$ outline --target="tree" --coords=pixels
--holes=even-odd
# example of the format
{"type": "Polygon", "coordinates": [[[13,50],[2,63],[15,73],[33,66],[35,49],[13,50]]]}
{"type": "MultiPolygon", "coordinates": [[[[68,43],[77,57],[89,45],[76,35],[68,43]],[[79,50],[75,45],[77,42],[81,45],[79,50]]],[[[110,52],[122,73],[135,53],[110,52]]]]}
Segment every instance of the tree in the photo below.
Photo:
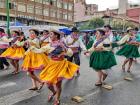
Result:
{"type": "Polygon", "coordinates": [[[123,31],[127,29],[129,27],[133,27],[131,28],[137,27],[135,25],[130,22],[126,21],[122,22],[124,21],[120,21],[116,23],[114,22],[112,25],[113,29],[116,30],[123,30],[123,31]]]}
{"type": "Polygon", "coordinates": [[[95,29],[101,27],[105,26],[104,25],[104,20],[101,18],[94,18],[85,23],[80,27],[80,30],[89,29],[95,29]]]}
{"type": "Polygon", "coordinates": [[[89,27],[91,27],[95,29],[95,28],[99,28],[104,26],[104,20],[101,18],[93,18],[93,19],[89,21],[89,27]]]}

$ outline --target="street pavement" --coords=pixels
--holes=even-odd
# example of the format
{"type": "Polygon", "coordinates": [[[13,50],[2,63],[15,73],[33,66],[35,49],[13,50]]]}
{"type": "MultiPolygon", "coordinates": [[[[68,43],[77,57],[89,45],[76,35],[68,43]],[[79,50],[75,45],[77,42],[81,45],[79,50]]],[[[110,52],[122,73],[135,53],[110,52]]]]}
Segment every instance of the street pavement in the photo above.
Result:
{"type": "MultiPolygon", "coordinates": [[[[116,57],[118,64],[119,65],[115,66],[109,70],[108,71],[109,74],[107,80],[106,78],[106,83],[107,83],[112,86],[113,86],[113,90],[105,90],[107,89],[97,87],[94,85],[97,79],[97,76],[95,71],[90,68],[89,67],[89,58],[84,56],[82,53],[81,58],[81,67],[80,71],[81,73],[80,77],[75,77],[71,80],[64,80],[61,98],[61,105],[140,105],[140,80],[140,63],[139,65],[140,60],[138,58],[138,62],[134,64],[132,73],[130,74],[122,72],[121,68],[121,64],[123,63],[124,58],[122,57],[116,57]],[[77,103],[72,101],[71,98],[74,96],[79,96],[83,98],[85,102],[77,103]],[[133,78],[133,80],[132,81],[128,81],[124,80],[125,75],[133,78]]],[[[26,72],[22,71],[17,75],[12,75],[11,73],[13,68],[11,66],[9,70],[0,70],[0,105],[52,105],[52,103],[48,103],[47,101],[47,97],[50,92],[48,90],[46,86],[44,86],[42,90],[38,91],[30,91],[27,89],[31,87],[31,82],[30,78],[26,75],[26,72]]]]}

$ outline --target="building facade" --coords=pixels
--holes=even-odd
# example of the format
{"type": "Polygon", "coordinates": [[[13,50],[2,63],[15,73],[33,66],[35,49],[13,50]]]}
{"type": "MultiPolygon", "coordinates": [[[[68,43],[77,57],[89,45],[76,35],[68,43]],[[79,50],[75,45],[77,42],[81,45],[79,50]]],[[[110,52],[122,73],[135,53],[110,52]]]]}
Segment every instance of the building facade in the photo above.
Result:
{"type": "Polygon", "coordinates": [[[134,7],[127,10],[126,13],[127,16],[135,20],[140,23],[140,6],[138,7],[134,7]]]}
{"type": "Polygon", "coordinates": [[[74,9],[74,20],[75,22],[79,20],[80,19],[84,18],[86,16],[90,16],[94,15],[94,13],[98,11],[98,5],[94,4],[86,4],[86,1],[84,0],[75,0],[74,9]]]}
{"type": "MultiPolygon", "coordinates": [[[[17,20],[25,24],[30,25],[40,24],[43,25],[62,25],[69,26],[73,25],[74,19],[74,0],[8,0],[11,2],[9,3],[10,9],[10,21],[14,21],[17,20]]],[[[0,21],[6,21],[6,0],[0,0],[0,21]]]]}
{"type": "MultiPolygon", "coordinates": [[[[81,27],[80,26],[85,24],[87,22],[93,18],[103,18],[105,22],[105,24],[110,24],[111,26],[111,23],[115,22],[117,25],[117,23],[124,24],[126,22],[128,22],[140,27],[140,6],[139,4],[130,6],[131,4],[128,3],[128,0],[119,0],[119,6],[118,4],[119,8],[117,9],[111,9],[107,8],[106,10],[102,11],[98,11],[98,9],[92,10],[93,11],[92,14],[85,14],[85,7],[87,7],[83,4],[85,4],[85,0],[76,0],[76,3],[74,5],[75,13],[74,18],[75,16],[74,20],[75,19],[74,21],[77,27],[81,27]],[[78,9],[79,8],[81,9],[78,9]]],[[[97,5],[96,7],[98,7],[97,5]]]]}

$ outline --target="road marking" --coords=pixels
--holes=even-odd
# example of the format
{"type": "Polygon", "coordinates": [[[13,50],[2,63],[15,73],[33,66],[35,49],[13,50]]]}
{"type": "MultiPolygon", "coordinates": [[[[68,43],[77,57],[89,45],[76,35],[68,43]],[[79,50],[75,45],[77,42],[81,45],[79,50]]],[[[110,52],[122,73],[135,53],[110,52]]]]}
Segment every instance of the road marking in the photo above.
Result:
{"type": "Polygon", "coordinates": [[[4,96],[0,98],[0,105],[12,105],[24,100],[26,100],[32,97],[37,96],[41,93],[33,91],[30,91],[26,89],[27,90],[23,90],[18,92],[13,93],[9,95],[4,96]]]}
{"type": "Polygon", "coordinates": [[[4,84],[0,85],[0,88],[4,88],[14,86],[17,84],[14,82],[9,82],[7,83],[2,83],[4,84]]]}
{"type": "Polygon", "coordinates": [[[98,89],[92,93],[88,94],[82,97],[85,99],[94,95],[100,92],[100,89],[98,89]]]}

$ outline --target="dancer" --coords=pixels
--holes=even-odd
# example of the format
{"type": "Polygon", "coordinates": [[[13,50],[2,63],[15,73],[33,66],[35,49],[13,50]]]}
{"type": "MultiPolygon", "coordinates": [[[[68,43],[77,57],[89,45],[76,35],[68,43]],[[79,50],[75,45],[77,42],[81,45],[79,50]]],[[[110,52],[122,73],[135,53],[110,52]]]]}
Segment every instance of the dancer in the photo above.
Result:
{"type": "Polygon", "coordinates": [[[110,25],[106,25],[104,26],[105,30],[105,35],[107,35],[111,43],[112,41],[113,43],[113,36],[112,27],[110,25]]]}
{"type": "Polygon", "coordinates": [[[93,52],[90,57],[90,67],[91,67],[97,72],[98,76],[98,81],[94,84],[97,86],[101,86],[103,81],[106,79],[107,75],[103,70],[106,70],[117,64],[116,61],[115,57],[111,50],[111,43],[108,37],[109,36],[105,36],[105,32],[102,30],[97,30],[96,35],[96,39],[91,49],[87,50],[89,51],[87,52],[85,54],[90,52],[90,51],[94,51],[93,52]]]}
{"type": "MultiPolygon", "coordinates": [[[[40,74],[40,78],[43,82],[47,82],[49,90],[53,93],[50,96],[49,94],[48,101],[51,102],[55,95],[54,105],[59,105],[60,103],[60,97],[62,89],[61,84],[62,86],[62,80],[65,79],[69,79],[73,78],[73,77],[75,73],[79,68],[79,66],[66,60],[65,58],[64,60],[64,56],[68,54],[68,53],[65,52],[69,51],[60,40],[60,32],[56,31],[57,30],[52,30],[50,33],[51,43],[48,45],[50,46],[52,50],[49,51],[49,55],[51,59],[49,62],[49,63],[45,68],[40,74]],[[55,89],[56,86],[56,91],[55,89]]],[[[45,50],[45,45],[43,49],[43,46],[41,49],[45,50]]],[[[47,46],[46,46],[47,48],[49,47],[47,46]]]]}
{"type": "MultiPolygon", "coordinates": [[[[79,57],[80,53],[80,49],[85,50],[83,51],[87,51],[87,50],[85,46],[82,41],[80,41],[78,33],[78,29],[75,27],[73,27],[72,30],[72,34],[66,38],[66,45],[70,48],[71,48],[73,52],[73,56],[69,57],[67,57],[68,61],[72,62],[74,58],[75,64],[76,64],[80,66],[80,55],[79,57]]],[[[77,76],[81,75],[80,74],[79,69],[77,72],[77,76]]]]}
{"type": "Polygon", "coordinates": [[[117,43],[118,45],[125,44],[116,54],[121,56],[125,56],[126,58],[122,66],[122,70],[125,71],[125,66],[128,62],[129,63],[128,67],[127,72],[130,73],[130,71],[132,64],[134,60],[134,58],[136,58],[140,57],[139,51],[138,50],[139,42],[136,42],[136,36],[135,36],[133,28],[129,27],[127,30],[127,35],[126,35],[118,42],[117,43]]]}
{"type": "MultiPolygon", "coordinates": [[[[9,58],[11,63],[15,70],[11,73],[16,74],[20,73],[19,72],[19,60],[23,59],[25,51],[23,47],[24,44],[23,37],[21,37],[19,32],[17,31],[12,31],[11,45],[6,51],[1,54],[1,57],[4,57],[9,58]]],[[[10,39],[9,40],[10,42],[10,39]]]]}
{"type": "Polygon", "coordinates": [[[31,78],[32,82],[32,88],[28,89],[31,90],[37,90],[42,88],[44,84],[44,83],[40,81],[40,79],[35,75],[34,71],[38,70],[42,70],[45,66],[46,68],[46,66],[48,62],[48,57],[43,53],[37,53],[33,50],[36,48],[40,48],[39,38],[38,40],[37,36],[39,35],[39,31],[35,29],[30,29],[32,30],[28,30],[30,31],[30,36],[28,37],[30,37],[27,41],[26,43],[30,46],[29,47],[25,54],[25,56],[22,64],[22,68],[25,72],[26,70],[28,74],[31,78]],[[39,82],[40,86],[38,88],[38,84],[39,82]]]}
{"type": "MultiPolygon", "coordinates": [[[[8,38],[6,37],[8,37],[5,33],[4,29],[0,28],[0,54],[2,54],[9,46],[8,38]]],[[[6,58],[2,57],[0,57],[0,70],[5,68],[4,67],[5,64],[6,68],[5,69],[8,69],[10,65],[7,61],[6,58]]]]}

